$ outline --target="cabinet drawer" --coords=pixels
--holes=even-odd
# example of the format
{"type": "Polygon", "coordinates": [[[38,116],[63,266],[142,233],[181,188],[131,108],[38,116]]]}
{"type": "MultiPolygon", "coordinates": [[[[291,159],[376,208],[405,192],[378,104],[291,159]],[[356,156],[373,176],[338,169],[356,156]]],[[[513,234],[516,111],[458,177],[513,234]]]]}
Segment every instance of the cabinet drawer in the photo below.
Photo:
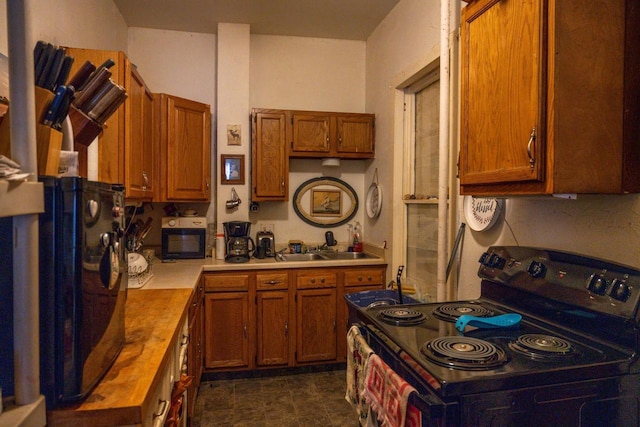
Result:
{"type": "Polygon", "coordinates": [[[256,290],[273,290],[288,289],[288,272],[282,272],[276,273],[270,272],[272,273],[256,273],[256,290]]]}
{"type": "Polygon", "coordinates": [[[353,286],[372,285],[377,284],[384,285],[384,269],[376,268],[370,268],[368,269],[359,269],[355,270],[345,271],[344,276],[344,286],[353,286]]]}
{"type": "Polygon", "coordinates": [[[322,269],[324,270],[312,270],[300,271],[296,273],[296,283],[297,289],[337,287],[337,273],[329,271],[322,269]]]}
{"type": "Polygon", "coordinates": [[[249,287],[249,274],[226,274],[222,275],[204,275],[205,291],[208,292],[242,291],[247,291],[249,287]]]}

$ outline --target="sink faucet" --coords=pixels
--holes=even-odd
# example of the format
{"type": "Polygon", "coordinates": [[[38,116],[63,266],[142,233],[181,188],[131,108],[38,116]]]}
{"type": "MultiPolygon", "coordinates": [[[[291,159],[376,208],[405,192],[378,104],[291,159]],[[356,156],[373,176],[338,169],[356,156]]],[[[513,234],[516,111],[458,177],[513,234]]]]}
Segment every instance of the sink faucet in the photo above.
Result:
{"type": "Polygon", "coordinates": [[[285,261],[283,254],[287,249],[288,248],[284,248],[276,252],[276,258],[281,261],[285,261]]]}

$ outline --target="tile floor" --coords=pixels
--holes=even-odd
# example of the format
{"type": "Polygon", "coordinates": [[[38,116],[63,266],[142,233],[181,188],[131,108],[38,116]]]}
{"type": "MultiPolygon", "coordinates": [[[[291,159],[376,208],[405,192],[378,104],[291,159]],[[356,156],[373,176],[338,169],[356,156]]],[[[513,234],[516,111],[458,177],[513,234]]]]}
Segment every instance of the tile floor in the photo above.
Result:
{"type": "Polygon", "coordinates": [[[306,427],[320,426],[359,427],[357,414],[344,398],[346,383],[346,372],[342,370],[327,371],[256,378],[225,379],[202,382],[197,399],[195,412],[192,422],[192,427],[306,427]]]}

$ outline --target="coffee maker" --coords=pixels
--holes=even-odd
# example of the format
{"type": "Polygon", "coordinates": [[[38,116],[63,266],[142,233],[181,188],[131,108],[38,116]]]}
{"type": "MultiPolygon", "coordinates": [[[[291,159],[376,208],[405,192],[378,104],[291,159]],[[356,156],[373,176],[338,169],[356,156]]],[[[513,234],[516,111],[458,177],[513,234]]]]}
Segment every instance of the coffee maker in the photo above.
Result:
{"type": "Polygon", "coordinates": [[[228,262],[236,263],[249,262],[255,248],[254,242],[249,236],[251,223],[249,222],[237,221],[223,222],[225,236],[226,250],[225,261],[228,262]]]}

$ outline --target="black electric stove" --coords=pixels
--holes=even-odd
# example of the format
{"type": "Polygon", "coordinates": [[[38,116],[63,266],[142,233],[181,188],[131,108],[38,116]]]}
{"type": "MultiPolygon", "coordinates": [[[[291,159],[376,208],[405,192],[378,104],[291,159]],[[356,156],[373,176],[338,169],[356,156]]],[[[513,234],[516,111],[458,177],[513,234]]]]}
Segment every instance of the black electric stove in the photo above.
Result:
{"type": "Polygon", "coordinates": [[[640,277],[639,270],[611,262],[558,251],[521,247],[491,247],[480,258],[481,297],[476,300],[421,304],[359,307],[348,301],[352,317],[357,319],[372,348],[394,370],[419,391],[410,401],[422,410],[422,425],[463,426],[537,425],[558,426],[636,426],[640,424],[640,377],[638,373],[640,277]],[[520,314],[521,320],[512,326],[488,328],[485,324],[471,323],[460,331],[455,322],[464,315],[487,319],[506,314],[520,314]]]}

